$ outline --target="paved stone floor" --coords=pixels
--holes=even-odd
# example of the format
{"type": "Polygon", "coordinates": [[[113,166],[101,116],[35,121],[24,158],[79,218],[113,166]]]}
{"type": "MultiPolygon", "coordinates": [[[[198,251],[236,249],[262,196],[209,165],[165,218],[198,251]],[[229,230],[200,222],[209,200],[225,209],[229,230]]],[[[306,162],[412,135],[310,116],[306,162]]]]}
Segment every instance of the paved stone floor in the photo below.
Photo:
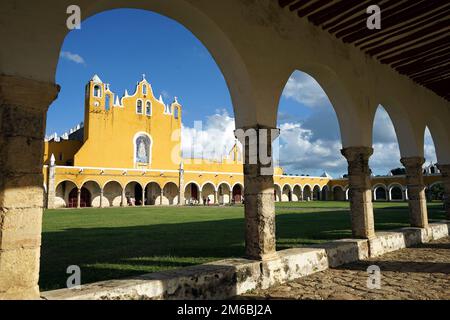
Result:
{"type": "Polygon", "coordinates": [[[241,299],[346,299],[358,300],[363,299],[450,299],[450,238],[446,238],[413,248],[409,248],[386,254],[381,257],[350,264],[311,275],[286,284],[277,286],[266,290],[257,290],[238,298],[241,299]],[[367,289],[367,283],[368,275],[367,268],[372,265],[378,265],[381,270],[381,289],[367,289]]]}

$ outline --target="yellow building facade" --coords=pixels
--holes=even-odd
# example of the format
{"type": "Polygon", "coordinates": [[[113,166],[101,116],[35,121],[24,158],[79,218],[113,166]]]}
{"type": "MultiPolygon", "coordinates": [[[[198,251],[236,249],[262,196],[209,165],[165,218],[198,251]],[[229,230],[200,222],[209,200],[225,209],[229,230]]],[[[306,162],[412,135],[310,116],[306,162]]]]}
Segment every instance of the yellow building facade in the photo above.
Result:
{"type": "MultiPolygon", "coordinates": [[[[61,137],[54,136],[45,140],[44,155],[44,173],[47,208],[74,207],[100,207],[123,206],[208,204],[226,204],[242,202],[244,193],[242,156],[237,144],[220,161],[181,158],[182,107],[176,100],[166,105],[161,96],[156,99],[151,86],[144,77],[136,86],[134,94],[130,95],[126,92],[121,98],[110,90],[110,86],[95,75],[86,86],[84,123],[74,128],[61,137]]],[[[274,168],[275,201],[348,200],[348,179],[333,179],[325,174],[319,177],[285,175],[282,168],[274,168]]],[[[408,198],[404,175],[372,178],[374,200],[403,201],[408,198]]],[[[438,173],[425,175],[425,183],[429,186],[439,182],[441,177],[438,173]]]]}

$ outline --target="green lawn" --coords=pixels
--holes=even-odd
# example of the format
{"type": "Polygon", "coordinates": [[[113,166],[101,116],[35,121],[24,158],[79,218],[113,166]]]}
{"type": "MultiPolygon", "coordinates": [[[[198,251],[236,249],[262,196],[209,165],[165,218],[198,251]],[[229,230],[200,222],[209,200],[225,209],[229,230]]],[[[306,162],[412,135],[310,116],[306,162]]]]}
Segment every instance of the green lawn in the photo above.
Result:
{"type": "MultiPolygon", "coordinates": [[[[41,290],[49,290],[64,287],[67,277],[66,270],[69,265],[80,265],[82,272],[82,283],[132,276],[144,273],[183,267],[230,257],[241,257],[244,252],[244,231],[243,208],[239,207],[163,207],[63,210],[49,210],[44,213],[40,281],[41,290]]],[[[348,206],[348,202],[316,202],[300,203],[279,203],[276,208],[277,246],[279,250],[295,246],[318,243],[351,236],[348,206]]],[[[406,203],[374,203],[376,230],[392,229],[408,225],[408,212],[406,203]]],[[[429,214],[431,219],[444,219],[444,214],[441,204],[429,204],[429,214]]]]}

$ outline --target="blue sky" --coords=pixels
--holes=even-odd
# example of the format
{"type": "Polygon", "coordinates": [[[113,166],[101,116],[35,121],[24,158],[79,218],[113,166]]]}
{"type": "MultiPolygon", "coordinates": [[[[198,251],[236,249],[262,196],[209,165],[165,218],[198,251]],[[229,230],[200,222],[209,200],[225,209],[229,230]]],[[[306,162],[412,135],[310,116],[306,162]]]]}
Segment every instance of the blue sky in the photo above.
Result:
{"type": "MultiPolygon", "coordinates": [[[[132,94],[143,73],[152,85],[155,96],[162,95],[166,103],[172,102],[175,95],[183,106],[183,152],[190,155],[194,146],[206,157],[217,157],[217,147],[220,152],[229,149],[234,142],[234,123],[231,99],[224,78],[209,52],[193,34],[177,22],[152,12],[130,9],[121,9],[101,13],[84,21],[80,30],[71,31],[64,41],[57,70],[56,81],[62,88],[58,98],[50,107],[47,120],[47,134],[63,133],[84,119],[84,86],[94,74],[98,74],[103,81],[111,84],[111,90],[121,97],[126,89],[132,94]],[[202,127],[196,126],[195,121],[202,121],[202,127]]],[[[341,147],[337,119],[330,102],[318,83],[306,74],[296,71],[287,82],[279,107],[278,124],[282,131],[279,141],[280,150],[275,154],[288,173],[319,175],[325,170],[336,178],[346,172],[346,163],[339,151],[341,147]]],[[[398,147],[393,127],[386,112],[381,107],[377,113],[374,126],[374,155],[371,160],[371,166],[375,174],[385,174],[392,168],[400,166],[398,147]]],[[[434,149],[429,133],[426,138],[426,156],[428,160],[435,161],[434,149]]]]}

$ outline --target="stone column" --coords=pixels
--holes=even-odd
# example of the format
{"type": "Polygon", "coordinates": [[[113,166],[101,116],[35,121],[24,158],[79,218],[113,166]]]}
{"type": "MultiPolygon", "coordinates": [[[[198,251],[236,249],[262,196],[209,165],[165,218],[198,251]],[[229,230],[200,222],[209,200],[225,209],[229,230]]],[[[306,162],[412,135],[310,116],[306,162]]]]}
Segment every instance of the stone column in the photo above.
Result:
{"type": "Polygon", "coordinates": [[[424,228],[428,227],[428,220],[426,200],[425,191],[425,187],[423,179],[423,169],[422,167],[425,161],[424,157],[410,157],[408,158],[402,158],[401,163],[405,166],[406,172],[406,182],[408,190],[410,219],[410,223],[412,227],[424,228]]]}
{"type": "Polygon", "coordinates": [[[0,75],[0,227],[0,299],[30,299],[39,298],[39,290],[38,285],[43,203],[43,152],[46,112],[50,103],[56,98],[59,89],[56,85],[13,76],[0,75]]]}
{"type": "Polygon", "coordinates": [[[55,166],[55,158],[53,154],[52,154],[50,159],[50,163],[48,167],[48,171],[47,192],[47,208],[50,209],[54,209],[55,207],[55,199],[56,195],[55,184],[55,173],[56,169],[55,166]]]}
{"type": "Polygon", "coordinates": [[[229,193],[229,203],[232,204],[233,202],[233,193],[231,190],[229,193]]]}
{"type": "Polygon", "coordinates": [[[81,208],[81,188],[77,188],[77,208],[81,208]]]}
{"type": "Polygon", "coordinates": [[[351,214],[352,233],[355,238],[370,239],[375,237],[372,197],[371,184],[371,172],[368,164],[370,156],[373,154],[373,149],[369,147],[349,147],[341,150],[342,155],[347,159],[348,163],[349,195],[351,214]]]}
{"type": "Polygon", "coordinates": [[[164,193],[162,187],[160,190],[160,205],[163,205],[163,199],[164,193]]]}
{"type": "Polygon", "coordinates": [[[198,200],[200,205],[203,205],[203,201],[202,192],[199,188],[198,197],[199,199],[198,200]]]}
{"type": "Polygon", "coordinates": [[[145,202],[146,196],[145,191],[146,193],[145,186],[144,187],[140,186],[142,187],[142,196],[141,203],[142,201],[141,206],[143,207],[145,206],[145,202]]]}
{"type": "Polygon", "coordinates": [[[102,187],[100,190],[100,208],[103,208],[103,197],[104,191],[102,187]]]}
{"type": "Polygon", "coordinates": [[[444,209],[446,212],[446,217],[449,221],[450,219],[450,164],[440,164],[439,163],[438,168],[440,171],[442,176],[442,180],[444,187],[444,209]]]}
{"type": "Polygon", "coordinates": [[[121,196],[121,207],[125,207],[126,205],[126,195],[125,188],[123,188],[121,196]]]}
{"type": "Polygon", "coordinates": [[[274,187],[272,153],[272,142],[279,134],[279,130],[257,126],[252,128],[245,128],[236,130],[235,134],[242,144],[244,149],[244,163],[243,167],[244,175],[245,222],[246,226],[245,233],[245,245],[246,255],[248,259],[262,260],[269,259],[276,256],[275,223],[275,208],[273,196],[274,192],[274,187]]]}
{"type": "Polygon", "coordinates": [[[219,192],[215,191],[214,196],[214,204],[218,204],[218,193],[219,192]]]}
{"type": "Polygon", "coordinates": [[[184,189],[185,189],[184,182],[184,166],[183,162],[180,163],[179,172],[179,184],[178,189],[179,187],[178,193],[179,191],[178,198],[178,203],[179,205],[183,205],[185,204],[184,189]]]}

